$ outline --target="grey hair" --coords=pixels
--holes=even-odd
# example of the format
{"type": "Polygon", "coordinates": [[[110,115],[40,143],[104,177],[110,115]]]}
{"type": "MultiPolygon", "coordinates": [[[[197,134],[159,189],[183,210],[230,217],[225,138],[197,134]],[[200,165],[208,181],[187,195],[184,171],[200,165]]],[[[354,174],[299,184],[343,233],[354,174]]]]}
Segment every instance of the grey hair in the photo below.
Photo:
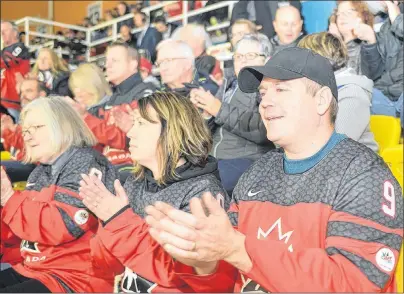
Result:
{"type": "Polygon", "coordinates": [[[259,35],[252,34],[248,34],[243,36],[243,38],[238,41],[235,46],[235,50],[236,52],[241,43],[247,42],[251,43],[255,43],[259,45],[261,53],[265,55],[265,59],[271,56],[273,51],[273,48],[268,38],[264,35],[266,37],[263,37],[259,35]]]}
{"type": "MultiPolygon", "coordinates": [[[[51,96],[53,97],[39,98],[34,100],[25,106],[22,110],[20,118],[20,123],[22,127],[24,127],[27,114],[32,111],[37,111],[36,115],[39,115],[43,117],[45,125],[49,127],[51,132],[49,140],[50,147],[55,155],[59,153],[62,153],[70,147],[88,147],[96,145],[97,141],[92,132],[74,108],[69,103],[65,101],[66,98],[59,96],[51,96]]],[[[38,159],[33,157],[31,150],[26,144],[26,152],[24,160],[25,163],[32,163],[37,161],[38,159]]]]}
{"type": "Polygon", "coordinates": [[[165,40],[161,42],[157,45],[156,50],[159,51],[168,46],[171,48],[173,47],[177,47],[178,48],[178,52],[181,52],[181,57],[191,60],[193,67],[195,66],[195,57],[192,49],[188,44],[183,41],[172,39],[171,38],[165,40]]]}
{"type": "Polygon", "coordinates": [[[209,35],[206,31],[204,27],[204,26],[197,24],[187,24],[189,25],[182,26],[176,29],[171,37],[176,40],[181,40],[181,34],[184,30],[189,29],[191,29],[192,33],[192,35],[198,39],[200,39],[204,40],[204,43],[205,49],[211,46],[213,44],[209,35]]]}

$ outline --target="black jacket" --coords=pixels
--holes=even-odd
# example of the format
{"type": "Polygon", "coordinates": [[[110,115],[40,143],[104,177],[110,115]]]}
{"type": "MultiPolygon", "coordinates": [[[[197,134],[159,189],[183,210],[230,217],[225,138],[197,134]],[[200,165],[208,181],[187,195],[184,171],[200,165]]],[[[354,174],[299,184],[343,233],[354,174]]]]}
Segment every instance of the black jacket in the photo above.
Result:
{"type": "Polygon", "coordinates": [[[370,45],[363,42],[361,50],[361,63],[362,73],[375,82],[374,87],[382,91],[387,97],[393,101],[397,100],[403,92],[403,86],[404,76],[403,71],[404,63],[403,61],[404,57],[403,42],[404,38],[403,27],[403,17],[404,3],[400,3],[401,15],[400,13],[392,24],[388,18],[377,34],[377,43],[370,45]]]}
{"type": "Polygon", "coordinates": [[[99,104],[92,107],[89,110],[90,113],[95,116],[100,117],[100,109],[103,114],[113,107],[123,104],[130,104],[134,101],[138,100],[145,96],[149,95],[155,91],[156,87],[151,83],[145,83],[143,82],[139,73],[136,73],[127,79],[117,86],[113,87],[113,95],[106,99],[107,100],[102,100],[99,104]]]}
{"type": "Polygon", "coordinates": [[[153,177],[151,171],[146,170],[145,177],[141,180],[135,180],[134,176],[130,176],[126,181],[124,185],[125,190],[129,198],[130,205],[135,213],[142,217],[145,216],[144,208],[149,205],[153,204],[157,201],[163,201],[173,206],[178,209],[189,212],[189,201],[194,197],[200,198],[204,192],[211,192],[214,197],[219,193],[223,196],[224,204],[224,208],[227,210],[230,204],[230,199],[221,184],[216,158],[208,157],[207,163],[202,166],[197,166],[188,162],[176,169],[179,178],[170,180],[165,186],[159,186],[153,177]]]}
{"type": "MultiPolygon", "coordinates": [[[[156,59],[157,53],[156,49],[157,45],[162,39],[162,34],[159,32],[154,28],[149,26],[144,34],[143,38],[141,38],[140,44],[137,49],[142,49],[147,51],[150,56],[152,63],[154,63],[156,59]]],[[[141,33],[136,37],[139,38],[142,33],[141,33]]]]}
{"type": "Polygon", "coordinates": [[[260,99],[258,93],[244,93],[238,87],[236,78],[234,75],[231,79],[225,80],[216,97],[221,100],[222,104],[218,114],[214,120],[217,127],[214,131],[213,136],[213,144],[212,155],[219,159],[223,159],[246,158],[255,160],[265,153],[274,148],[274,144],[267,139],[267,132],[259,113],[259,107],[260,99]]]}
{"type": "Polygon", "coordinates": [[[49,95],[68,96],[73,98],[73,94],[70,90],[68,82],[69,81],[70,73],[68,72],[64,72],[55,77],[53,82],[52,89],[50,89],[49,95]]]}

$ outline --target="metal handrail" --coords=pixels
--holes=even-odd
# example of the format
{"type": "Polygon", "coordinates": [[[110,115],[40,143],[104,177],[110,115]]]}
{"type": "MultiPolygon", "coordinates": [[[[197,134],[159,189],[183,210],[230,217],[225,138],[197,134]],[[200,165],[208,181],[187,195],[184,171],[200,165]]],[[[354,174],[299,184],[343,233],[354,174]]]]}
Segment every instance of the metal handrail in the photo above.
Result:
{"type": "MultiPolygon", "coordinates": [[[[25,43],[26,47],[30,47],[30,36],[35,36],[55,40],[66,40],[66,38],[52,34],[46,34],[33,31],[30,31],[30,23],[36,23],[65,28],[85,32],[86,34],[86,40],[80,42],[87,46],[86,56],[86,60],[90,62],[104,57],[103,55],[95,56],[90,56],[91,48],[108,42],[115,41],[121,36],[117,30],[119,22],[133,18],[135,14],[131,13],[126,15],[125,15],[89,28],[81,26],[67,24],[34,17],[25,17],[14,22],[18,25],[24,25],[24,29],[26,34],[25,43]],[[99,40],[91,41],[92,32],[112,26],[112,35],[99,40]]],[[[234,4],[238,2],[237,0],[233,0],[231,1],[223,1],[201,8],[192,11],[188,11],[188,5],[183,5],[182,14],[167,19],[168,22],[173,22],[181,20],[183,24],[187,24],[189,18],[198,15],[228,6],[230,13],[234,4]]],[[[179,1],[166,1],[156,5],[144,8],[142,10],[145,14],[150,14],[151,11],[156,10],[168,5],[178,2],[179,1]]],[[[222,23],[207,27],[206,30],[209,32],[225,28],[231,25],[229,20],[222,23]]],[[[135,28],[130,32],[135,33],[141,32],[143,28],[135,28]]]]}

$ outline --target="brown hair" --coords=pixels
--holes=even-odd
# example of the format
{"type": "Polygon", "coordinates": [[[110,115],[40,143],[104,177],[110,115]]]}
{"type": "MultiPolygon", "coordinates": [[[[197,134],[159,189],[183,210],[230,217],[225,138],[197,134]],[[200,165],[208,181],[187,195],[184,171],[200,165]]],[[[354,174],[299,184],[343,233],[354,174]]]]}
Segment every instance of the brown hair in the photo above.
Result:
{"type": "Polygon", "coordinates": [[[336,23],[338,6],[342,3],[350,2],[352,6],[358,13],[363,23],[373,27],[374,21],[374,16],[370,11],[366,2],[364,1],[346,1],[338,0],[337,3],[337,7],[334,11],[329,20],[330,23],[336,23]]]}
{"type": "MultiPolygon", "coordinates": [[[[169,180],[178,178],[175,172],[178,162],[182,158],[194,165],[204,166],[208,159],[208,155],[212,146],[212,140],[210,132],[204,120],[198,111],[188,98],[182,96],[171,92],[156,92],[138,101],[138,109],[141,117],[152,123],[155,122],[151,117],[147,107],[152,107],[157,113],[158,118],[162,125],[162,129],[158,144],[158,163],[160,172],[158,183],[160,185],[166,184],[169,180]]],[[[144,177],[144,167],[139,164],[135,163],[134,168],[135,179],[141,179],[144,177]]]]}
{"type": "Polygon", "coordinates": [[[234,25],[246,25],[248,28],[250,32],[250,34],[257,34],[257,28],[256,24],[249,20],[245,19],[237,19],[232,25],[230,29],[230,34],[232,31],[232,29],[234,25]]]}

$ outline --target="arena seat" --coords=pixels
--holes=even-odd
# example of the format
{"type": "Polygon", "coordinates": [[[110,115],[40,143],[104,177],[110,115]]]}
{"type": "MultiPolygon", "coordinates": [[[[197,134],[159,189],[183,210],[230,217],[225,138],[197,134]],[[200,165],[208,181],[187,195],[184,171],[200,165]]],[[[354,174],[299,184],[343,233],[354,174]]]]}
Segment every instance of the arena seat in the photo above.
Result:
{"type": "MultiPolygon", "coordinates": [[[[399,183],[402,189],[403,187],[403,175],[404,177],[403,171],[404,167],[403,166],[404,162],[403,157],[404,148],[402,143],[401,144],[386,148],[381,152],[381,156],[388,166],[399,183]]],[[[404,289],[403,281],[404,277],[403,270],[404,272],[403,260],[404,256],[403,247],[401,247],[400,255],[396,270],[396,274],[397,288],[398,293],[403,293],[404,289]]]]}
{"type": "Polygon", "coordinates": [[[403,153],[404,149],[403,148],[403,144],[399,144],[399,145],[392,146],[384,149],[380,154],[383,159],[387,164],[402,188],[403,188],[403,153]]]}
{"type": "Polygon", "coordinates": [[[1,151],[1,156],[0,154],[1,160],[1,161],[10,160],[11,158],[11,154],[7,151],[1,151]]]}
{"type": "Polygon", "coordinates": [[[389,116],[377,115],[372,115],[370,119],[370,127],[375,137],[375,139],[379,145],[379,152],[381,155],[385,148],[391,147],[399,144],[401,132],[400,120],[397,118],[389,116]]]}

